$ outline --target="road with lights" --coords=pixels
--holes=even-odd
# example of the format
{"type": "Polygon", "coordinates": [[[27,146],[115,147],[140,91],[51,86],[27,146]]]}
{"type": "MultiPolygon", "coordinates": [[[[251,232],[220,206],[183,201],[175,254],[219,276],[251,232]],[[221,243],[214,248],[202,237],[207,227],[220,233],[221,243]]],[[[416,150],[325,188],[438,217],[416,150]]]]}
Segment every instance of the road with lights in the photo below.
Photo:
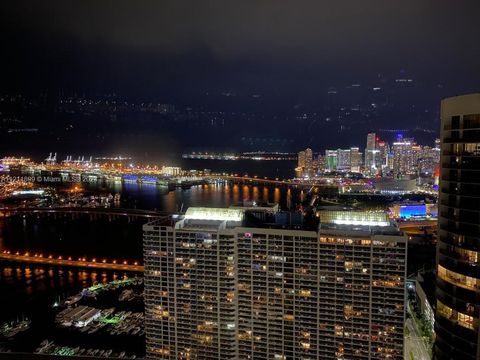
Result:
{"type": "Polygon", "coordinates": [[[81,258],[64,257],[60,256],[54,257],[51,255],[46,256],[42,254],[30,254],[29,252],[21,253],[17,252],[13,253],[5,249],[0,255],[0,260],[38,264],[61,266],[75,267],[110,270],[119,270],[133,272],[144,272],[144,266],[134,262],[111,260],[107,261],[106,259],[98,260],[94,258],[90,259],[85,258],[81,258]]]}
{"type": "Polygon", "coordinates": [[[96,215],[94,214],[113,216],[120,216],[154,218],[162,217],[168,215],[168,213],[156,211],[136,209],[113,208],[95,207],[12,207],[10,208],[0,208],[0,214],[6,215],[7,214],[25,214],[29,213],[34,214],[83,214],[96,215]]]}
{"type": "Polygon", "coordinates": [[[430,360],[431,358],[425,346],[425,344],[415,325],[410,318],[406,320],[406,326],[409,330],[409,334],[405,338],[405,347],[404,360],[430,360]]]}

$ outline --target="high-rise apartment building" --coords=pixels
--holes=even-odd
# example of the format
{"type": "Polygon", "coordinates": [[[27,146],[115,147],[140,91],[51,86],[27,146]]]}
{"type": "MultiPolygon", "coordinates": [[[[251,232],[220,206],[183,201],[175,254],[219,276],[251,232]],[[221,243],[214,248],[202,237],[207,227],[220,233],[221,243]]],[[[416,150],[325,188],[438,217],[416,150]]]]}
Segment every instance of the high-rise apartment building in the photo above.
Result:
{"type": "Polygon", "coordinates": [[[371,150],[375,149],[376,141],[376,134],[374,133],[368,133],[367,136],[367,147],[365,147],[369,150],[371,150]]]}
{"type": "Polygon", "coordinates": [[[439,223],[437,251],[436,325],[435,323],[436,340],[434,351],[435,359],[454,359],[471,360],[480,358],[479,325],[480,299],[480,153],[480,93],[444,99],[441,104],[441,167],[439,197],[439,223]]]}
{"type": "Polygon", "coordinates": [[[376,133],[367,133],[367,144],[365,150],[365,172],[372,175],[377,173],[377,159],[379,152],[376,146],[376,133]]]}
{"type": "Polygon", "coordinates": [[[317,156],[316,163],[319,171],[324,171],[325,169],[325,156],[323,156],[320,154],[317,156]]]}
{"type": "Polygon", "coordinates": [[[419,153],[415,164],[417,172],[420,176],[433,176],[436,170],[439,166],[440,158],[440,149],[436,147],[425,146],[421,146],[421,149],[419,153]]]}
{"type": "Polygon", "coordinates": [[[337,170],[340,171],[350,171],[351,167],[351,154],[350,149],[337,149],[337,170]]]}
{"type": "Polygon", "coordinates": [[[393,144],[393,172],[394,178],[398,179],[404,177],[415,174],[415,167],[413,147],[413,139],[409,139],[400,137],[393,144]]]}
{"type": "Polygon", "coordinates": [[[305,166],[308,168],[312,167],[313,157],[313,153],[311,149],[309,148],[308,147],[305,151],[305,166]]]}
{"type": "Polygon", "coordinates": [[[305,151],[300,151],[298,154],[298,159],[297,166],[295,169],[295,173],[298,178],[302,177],[305,175],[306,165],[306,156],[305,151]]]}
{"type": "Polygon", "coordinates": [[[304,168],[306,165],[306,158],[305,151],[300,151],[298,154],[298,162],[297,166],[300,168],[304,168]]]}
{"type": "Polygon", "coordinates": [[[416,173],[418,169],[417,170],[419,160],[422,158],[423,152],[423,148],[421,145],[417,144],[413,143],[415,144],[412,144],[412,160],[413,158],[412,171],[416,173]]]}
{"type": "Polygon", "coordinates": [[[358,147],[352,147],[350,150],[350,164],[351,166],[350,171],[355,172],[360,172],[361,161],[362,157],[358,147]]]}
{"type": "Polygon", "coordinates": [[[388,143],[384,141],[378,140],[376,144],[376,146],[378,150],[378,156],[376,159],[376,165],[377,169],[381,170],[383,175],[384,170],[389,167],[388,166],[388,161],[389,151],[390,153],[389,145],[388,143]]]}
{"type": "Polygon", "coordinates": [[[298,153],[298,160],[297,167],[295,170],[297,178],[298,177],[309,176],[313,175],[316,169],[314,169],[313,153],[311,149],[307,147],[307,149],[298,153]]]}
{"type": "MultiPolygon", "coordinates": [[[[383,213],[359,212],[320,212],[321,224],[318,231],[282,228],[273,221],[258,222],[258,216],[253,227],[249,211],[242,209],[189,208],[185,215],[157,220],[144,226],[145,287],[147,359],[156,359],[403,359],[403,331],[405,304],[406,239],[383,213]]],[[[261,218],[278,218],[266,208],[267,214],[261,218]]]]}

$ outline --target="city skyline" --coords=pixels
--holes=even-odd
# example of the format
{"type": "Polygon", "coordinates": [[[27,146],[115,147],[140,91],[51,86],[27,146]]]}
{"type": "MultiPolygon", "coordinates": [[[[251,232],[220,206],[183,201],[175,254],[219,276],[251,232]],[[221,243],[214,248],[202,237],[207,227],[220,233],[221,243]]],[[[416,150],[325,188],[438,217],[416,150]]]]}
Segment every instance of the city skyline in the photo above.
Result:
{"type": "MultiPolygon", "coordinates": [[[[0,109],[3,115],[0,131],[4,140],[0,146],[0,151],[10,150],[22,155],[35,157],[42,156],[50,151],[67,154],[92,152],[96,155],[105,156],[124,153],[137,158],[148,157],[174,156],[187,151],[273,151],[293,152],[304,146],[320,149],[358,146],[363,149],[363,140],[358,137],[373,131],[388,141],[399,132],[403,132],[405,137],[414,137],[420,142],[432,142],[438,135],[438,102],[444,95],[438,94],[438,101],[424,103],[415,93],[416,85],[393,82],[381,85],[381,91],[372,86],[338,88],[334,91],[325,89],[324,94],[329,97],[309,104],[290,103],[274,101],[275,107],[269,105],[270,100],[258,99],[247,96],[233,96],[213,95],[213,101],[200,95],[206,104],[196,106],[143,99],[137,100],[117,95],[81,96],[64,96],[49,92],[28,96],[7,93],[0,96],[0,109]],[[355,100],[350,91],[356,93],[362,100],[355,100]],[[407,104],[399,98],[407,95],[407,104]]],[[[421,93],[431,93],[427,90],[421,93]]]]}

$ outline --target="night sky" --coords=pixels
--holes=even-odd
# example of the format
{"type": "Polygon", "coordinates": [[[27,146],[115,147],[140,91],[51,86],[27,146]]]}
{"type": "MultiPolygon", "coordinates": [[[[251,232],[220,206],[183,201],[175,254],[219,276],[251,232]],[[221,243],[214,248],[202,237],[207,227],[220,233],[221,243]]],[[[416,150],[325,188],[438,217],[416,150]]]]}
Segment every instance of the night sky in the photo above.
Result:
{"type": "Polygon", "coordinates": [[[273,93],[285,96],[308,96],[333,83],[365,80],[381,73],[395,73],[403,70],[427,81],[449,84],[455,92],[477,90],[480,78],[480,27],[478,19],[480,0],[420,0],[387,1],[383,0],[279,1],[244,0],[240,1],[146,1],[92,0],[70,1],[61,0],[37,1],[2,1],[0,20],[2,39],[2,78],[0,88],[5,90],[54,89],[128,93],[133,96],[170,96],[175,98],[207,91],[231,91],[255,93],[273,93]]]}
{"type": "Polygon", "coordinates": [[[480,91],[480,0],[365,0],[305,1],[301,0],[183,1],[64,0],[32,1],[15,0],[0,2],[1,60],[0,94],[22,94],[34,100],[20,112],[7,101],[0,108],[0,152],[44,156],[46,150],[84,154],[134,153],[144,157],[172,152],[174,157],[183,151],[208,149],[298,151],[308,145],[317,151],[338,147],[365,146],[366,133],[376,131],[388,141],[392,141],[397,129],[405,129],[421,143],[431,144],[438,135],[439,102],[443,97],[480,91]],[[59,101],[69,99],[116,99],[137,103],[172,103],[177,112],[166,115],[140,111],[130,112],[102,109],[66,108],[59,101]],[[39,128],[33,133],[11,131],[12,128],[39,128]],[[397,79],[412,79],[411,83],[399,83],[397,79]]]}

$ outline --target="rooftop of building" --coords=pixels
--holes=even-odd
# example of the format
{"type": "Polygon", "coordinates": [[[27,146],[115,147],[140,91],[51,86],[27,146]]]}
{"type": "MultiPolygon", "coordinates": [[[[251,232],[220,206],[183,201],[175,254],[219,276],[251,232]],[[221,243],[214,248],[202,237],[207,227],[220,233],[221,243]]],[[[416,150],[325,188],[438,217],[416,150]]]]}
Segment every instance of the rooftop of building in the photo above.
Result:
{"type": "Polygon", "coordinates": [[[247,206],[243,207],[218,208],[198,207],[191,207],[183,214],[174,215],[167,219],[160,219],[146,225],[149,226],[173,226],[177,229],[190,230],[200,230],[213,231],[225,229],[232,229],[238,227],[313,231],[323,233],[337,233],[366,235],[370,234],[399,236],[403,234],[399,229],[396,223],[390,220],[386,212],[378,211],[361,211],[340,209],[332,210],[322,210],[317,212],[318,221],[312,222],[306,221],[301,213],[280,211],[278,207],[264,207],[247,206]]]}
{"type": "Polygon", "coordinates": [[[151,226],[174,226],[176,219],[180,216],[178,215],[171,215],[167,216],[163,216],[155,219],[147,223],[146,225],[151,226]]]}
{"type": "Polygon", "coordinates": [[[473,94],[468,94],[446,98],[441,101],[441,117],[444,119],[463,114],[476,114],[480,112],[480,93],[471,93],[473,94]]]}
{"type": "Polygon", "coordinates": [[[190,207],[184,214],[177,217],[175,223],[176,229],[203,229],[207,230],[220,229],[225,229],[239,227],[266,228],[276,228],[287,229],[308,230],[306,224],[304,224],[302,214],[298,213],[286,212],[280,211],[278,205],[254,204],[249,204],[246,206],[237,206],[225,208],[190,207]]]}
{"type": "Polygon", "coordinates": [[[393,235],[398,236],[402,234],[396,223],[391,220],[386,212],[382,211],[368,211],[346,210],[322,210],[317,212],[320,220],[319,229],[319,233],[350,233],[384,235],[393,235]]]}
{"type": "Polygon", "coordinates": [[[333,223],[321,224],[319,226],[319,232],[323,234],[359,236],[380,235],[387,236],[402,236],[403,232],[397,227],[395,223],[391,222],[388,226],[363,225],[353,224],[337,224],[333,223]]]}

